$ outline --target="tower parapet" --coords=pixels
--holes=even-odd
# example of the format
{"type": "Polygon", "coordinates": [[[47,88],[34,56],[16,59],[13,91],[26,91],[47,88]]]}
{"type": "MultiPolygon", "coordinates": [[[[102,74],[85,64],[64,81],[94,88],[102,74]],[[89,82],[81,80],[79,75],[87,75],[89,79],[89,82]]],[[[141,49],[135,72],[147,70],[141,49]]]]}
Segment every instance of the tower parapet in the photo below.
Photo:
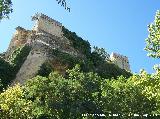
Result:
{"type": "Polygon", "coordinates": [[[59,22],[41,13],[37,13],[32,17],[33,18],[31,19],[36,21],[35,27],[34,25],[33,30],[34,30],[38,32],[44,31],[44,32],[54,35],[58,37],[62,37],[63,34],[62,29],[62,24],[59,22]]]}

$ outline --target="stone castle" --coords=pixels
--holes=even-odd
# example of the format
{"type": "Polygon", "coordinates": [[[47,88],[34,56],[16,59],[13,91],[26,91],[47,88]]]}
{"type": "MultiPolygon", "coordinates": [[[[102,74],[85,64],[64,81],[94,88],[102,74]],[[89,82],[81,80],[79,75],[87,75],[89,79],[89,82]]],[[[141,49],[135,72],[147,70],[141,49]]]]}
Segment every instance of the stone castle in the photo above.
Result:
{"type": "MultiPolygon", "coordinates": [[[[15,49],[21,46],[26,45],[30,46],[31,48],[31,52],[30,50],[29,54],[16,75],[14,82],[15,83],[19,82],[21,84],[25,82],[25,80],[29,79],[35,76],[43,64],[48,61],[51,63],[52,67],[56,67],[56,70],[62,74],[68,69],[68,66],[63,64],[59,63],[59,59],[52,54],[51,51],[55,49],[57,49],[63,53],[67,53],[75,57],[82,58],[86,57],[81,53],[82,52],[77,50],[71,45],[71,41],[64,36],[63,33],[62,28],[62,24],[55,20],[43,14],[36,13],[32,18],[35,22],[35,24],[32,30],[27,30],[19,26],[16,28],[16,32],[13,36],[9,46],[5,54],[5,59],[9,59],[9,57],[15,49]]],[[[124,69],[130,72],[130,68],[128,58],[124,56],[115,53],[111,53],[110,60],[117,65],[122,69],[124,69]]]]}

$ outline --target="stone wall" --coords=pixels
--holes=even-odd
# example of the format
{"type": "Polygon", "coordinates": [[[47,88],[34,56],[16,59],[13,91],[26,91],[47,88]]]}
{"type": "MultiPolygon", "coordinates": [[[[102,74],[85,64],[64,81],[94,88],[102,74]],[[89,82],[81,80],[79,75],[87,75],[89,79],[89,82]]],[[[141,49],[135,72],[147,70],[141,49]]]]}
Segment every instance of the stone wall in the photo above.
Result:
{"type": "Polygon", "coordinates": [[[42,32],[43,31],[36,33],[34,37],[31,41],[32,46],[34,44],[38,44],[33,46],[35,47],[39,47],[36,49],[41,51],[39,52],[44,52],[48,53],[50,52],[46,49],[53,50],[54,48],[54,50],[56,49],[62,52],[67,53],[71,55],[73,55],[79,57],[83,57],[83,54],[79,53],[81,52],[73,48],[71,44],[72,44],[70,40],[69,40],[65,37],[64,36],[60,37],[58,37],[54,35],[48,34],[50,33],[42,32]],[[43,48],[46,47],[45,49],[43,48]],[[41,50],[43,49],[44,51],[41,50]]]}
{"type": "Polygon", "coordinates": [[[130,67],[128,57],[121,55],[117,53],[113,53],[110,55],[110,59],[111,61],[122,69],[124,69],[128,71],[130,71],[130,67]]]}

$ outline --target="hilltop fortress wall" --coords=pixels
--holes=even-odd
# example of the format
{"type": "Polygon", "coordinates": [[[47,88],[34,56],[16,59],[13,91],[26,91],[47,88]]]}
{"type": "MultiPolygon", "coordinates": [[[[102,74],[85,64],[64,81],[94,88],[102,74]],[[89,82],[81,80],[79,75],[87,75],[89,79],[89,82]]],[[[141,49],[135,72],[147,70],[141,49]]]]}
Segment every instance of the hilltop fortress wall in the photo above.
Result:
{"type": "MultiPolygon", "coordinates": [[[[12,53],[15,49],[23,45],[27,45],[31,47],[31,50],[29,54],[19,70],[16,76],[14,83],[18,82],[22,84],[26,81],[25,80],[29,79],[35,76],[38,72],[43,64],[44,63],[48,61],[54,66],[52,67],[59,67],[58,69],[62,74],[66,71],[67,67],[67,65],[63,65],[59,62],[57,57],[50,53],[55,49],[61,52],[69,54],[75,57],[82,59],[86,57],[81,53],[81,51],[76,50],[72,45],[71,40],[67,39],[63,34],[62,29],[62,24],[55,20],[43,14],[37,14],[31,18],[33,19],[31,20],[35,20],[35,24],[32,30],[27,30],[21,27],[17,27],[16,30],[15,34],[13,36],[8,49],[5,55],[6,60],[12,53]]],[[[112,62],[119,66],[122,69],[126,69],[124,70],[130,71],[130,68],[128,58],[118,54],[114,53],[112,53],[110,58],[112,62]]]]}

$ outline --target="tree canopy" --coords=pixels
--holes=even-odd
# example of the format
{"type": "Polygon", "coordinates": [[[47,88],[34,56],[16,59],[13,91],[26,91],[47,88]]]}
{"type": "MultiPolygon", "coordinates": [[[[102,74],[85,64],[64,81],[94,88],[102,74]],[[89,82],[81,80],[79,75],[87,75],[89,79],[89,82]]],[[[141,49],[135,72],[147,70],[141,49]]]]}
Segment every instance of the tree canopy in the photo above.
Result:
{"type": "Polygon", "coordinates": [[[10,0],[0,0],[0,20],[4,18],[9,18],[9,15],[12,11],[12,1],[10,0]]]}
{"type": "Polygon", "coordinates": [[[154,22],[149,25],[148,24],[148,29],[149,33],[148,38],[146,40],[146,46],[145,50],[148,51],[148,56],[155,58],[160,58],[160,12],[159,9],[156,13],[155,17],[154,22]]]}
{"type": "Polygon", "coordinates": [[[122,76],[111,80],[102,78],[95,73],[91,72],[87,73],[82,72],[79,65],[77,65],[71,70],[67,71],[69,76],[65,78],[58,74],[54,72],[50,73],[48,77],[37,76],[30,80],[23,86],[15,85],[17,86],[10,87],[5,91],[0,94],[0,117],[3,119],[10,118],[15,119],[19,118],[23,118],[54,119],[69,119],[73,118],[77,119],[88,118],[100,118],[98,115],[102,114],[106,116],[105,118],[113,118],[113,116],[109,117],[109,115],[118,114],[118,119],[130,118],[134,117],[134,114],[138,114],[140,118],[144,118],[144,115],[147,114],[152,116],[160,112],[160,85],[160,72],[156,74],[148,75],[145,71],[141,71],[139,75],[134,75],[129,78],[126,78],[122,76]],[[86,114],[91,114],[89,115],[83,116],[86,114]]]}

